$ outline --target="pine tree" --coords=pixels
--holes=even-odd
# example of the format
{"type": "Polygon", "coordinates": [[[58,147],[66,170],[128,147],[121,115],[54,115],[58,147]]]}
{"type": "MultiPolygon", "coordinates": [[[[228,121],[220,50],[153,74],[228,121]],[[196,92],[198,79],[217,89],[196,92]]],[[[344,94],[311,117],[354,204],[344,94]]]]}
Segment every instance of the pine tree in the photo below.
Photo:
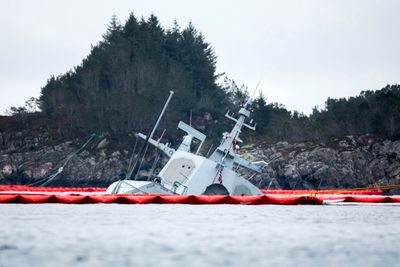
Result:
{"type": "Polygon", "coordinates": [[[103,36],[105,42],[110,43],[116,40],[121,33],[123,28],[122,28],[121,24],[118,19],[116,15],[117,14],[113,14],[110,21],[109,26],[108,24],[106,32],[103,36]]]}

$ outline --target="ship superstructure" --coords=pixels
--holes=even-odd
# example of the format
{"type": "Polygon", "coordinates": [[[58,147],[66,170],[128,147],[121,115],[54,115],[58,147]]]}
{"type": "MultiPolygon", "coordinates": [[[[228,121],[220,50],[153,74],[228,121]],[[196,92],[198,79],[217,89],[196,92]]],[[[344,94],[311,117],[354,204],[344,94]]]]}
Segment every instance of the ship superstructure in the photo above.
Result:
{"type": "Polygon", "coordinates": [[[125,194],[129,193],[138,194],[168,194],[191,195],[209,194],[230,195],[262,195],[259,189],[243,177],[235,170],[238,166],[255,172],[260,174],[262,167],[266,163],[262,161],[256,162],[249,162],[235,153],[238,147],[237,143],[243,142],[239,136],[243,127],[255,130],[255,126],[250,125],[252,121],[248,124],[244,122],[250,117],[250,110],[251,102],[247,101],[240,109],[238,113],[238,118],[235,118],[227,112],[225,116],[229,119],[234,121],[235,125],[230,132],[225,132],[219,145],[208,158],[199,154],[206,137],[207,136],[182,121],[179,123],[178,128],[186,132],[182,142],[177,149],[173,149],[166,144],[140,133],[136,135],[145,140],[150,144],[161,150],[169,159],[153,181],[141,181],[129,179],[120,180],[111,184],[107,189],[107,193],[120,194],[125,194]],[[194,152],[191,148],[193,142],[195,138],[200,143],[194,152]]]}

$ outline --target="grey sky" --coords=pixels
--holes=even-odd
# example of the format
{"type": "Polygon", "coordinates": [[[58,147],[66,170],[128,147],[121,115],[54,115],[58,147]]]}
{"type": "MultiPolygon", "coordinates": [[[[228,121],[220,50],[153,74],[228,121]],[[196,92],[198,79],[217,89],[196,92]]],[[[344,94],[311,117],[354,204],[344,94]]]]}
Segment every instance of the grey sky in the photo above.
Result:
{"type": "Polygon", "coordinates": [[[171,27],[175,18],[183,28],[191,20],[211,44],[218,57],[217,71],[224,72],[239,84],[246,84],[252,91],[260,79],[260,87],[269,101],[282,103],[290,109],[310,113],[312,106],[323,107],[327,97],[344,97],[356,95],[363,90],[383,88],[386,84],[400,83],[400,1],[381,0],[377,1],[358,0],[326,1],[322,0],[306,1],[205,1],[165,1],[101,1],[97,0],[39,1],[0,0],[0,114],[11,106],[20,106],[31,96],[38,97],[49,76],[63,73],[77,65],[89,53],[91,44],[95,44],[100,40],[113,13],[123,22],[127,19],[129,12],[133,11],[136,16],[147,16],[153,12],[165,27],[171,27]]]}

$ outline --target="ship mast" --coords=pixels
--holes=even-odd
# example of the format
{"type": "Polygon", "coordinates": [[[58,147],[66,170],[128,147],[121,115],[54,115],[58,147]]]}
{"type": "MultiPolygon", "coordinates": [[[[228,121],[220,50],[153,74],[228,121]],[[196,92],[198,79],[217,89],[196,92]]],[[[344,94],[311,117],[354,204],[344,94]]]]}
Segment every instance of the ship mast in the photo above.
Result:
{"type": "Polygon", "coordinates": [[[232,168],[234,163],[240,166],[253,171],[261,173],[261,167],[248,161],[243,159],[237,155],[235,151],[237,142],[242,142],[239,136],[243,127],[253,130],[255,130],[256,125],[249,125],[252,123],[252,119],[249,124],[245,123],[245,120],[250,117],[251,112],[250,109],[251,104],[251,100],[248,100],[239,111],[239,118],[235,118],[229,115],[229,110],[224,116],[235,122],[235,124],[230,133],[226,132],[224,134],[221,143],[209,158],[219,163],[218,167],[220,170],[224,168],[232,168]]]}

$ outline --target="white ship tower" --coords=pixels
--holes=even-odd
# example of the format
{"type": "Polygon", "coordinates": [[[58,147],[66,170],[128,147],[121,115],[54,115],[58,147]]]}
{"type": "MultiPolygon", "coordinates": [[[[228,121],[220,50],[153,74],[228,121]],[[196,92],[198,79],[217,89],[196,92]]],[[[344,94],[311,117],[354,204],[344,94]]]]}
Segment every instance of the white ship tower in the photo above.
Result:
{"type": "Polygon", "coordinates": [[[239,111],[239,116],[237,119],[228,114],[224,115],[236,123],[230,133],[226,132],[224,133],[220,144],[211,155],[209,158],[199,155],[200,149],[207,136],[183,122],[179,123],[178,127],[187,133],[177,150],[169,147],[169,146],[144,135],[139,133],[138,136],[144,139],[162,151],[170,159],[158,174],[156,181],[141,181],[126,179],[115,182],[108,187],[107,192],[112,193],[123,194],[127,193],[140,194],[146,193],[151,194],[174,194],[189,195],[210,194],[233,195],[262,195],[258,188],[244,178],[233,169],[237,166],[239,166],[252,171],[260,173],[261,169],[265,162],[250,162],[242,158],[236,154],[237,143],[242,141],[239,137],[243,126],[255,131],[255,127],[245,123],[245,120],[249,118],[251,113],[250,110],[251,103],[249,100],[239,111]],[[193,139],[199,140],[200,144],[194,153],[190,150],[193,139]]]}

